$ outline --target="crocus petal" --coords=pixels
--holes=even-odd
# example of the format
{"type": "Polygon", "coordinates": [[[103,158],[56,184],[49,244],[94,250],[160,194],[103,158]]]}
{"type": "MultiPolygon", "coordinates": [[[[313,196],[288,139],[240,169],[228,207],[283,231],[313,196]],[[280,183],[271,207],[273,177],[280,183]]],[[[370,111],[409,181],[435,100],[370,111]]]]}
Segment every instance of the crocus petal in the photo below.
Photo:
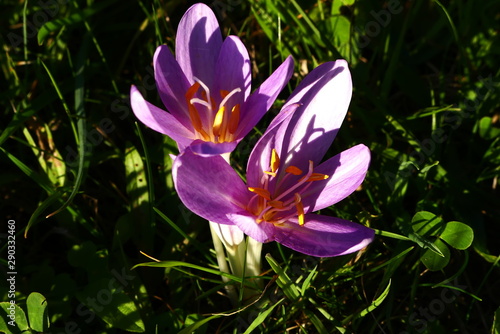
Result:
{"type": "Polygon", "coordinates": [[[230,246],[230,247],[239,245],[244,239],[244,235],[242,231],[235,225],[218,224],[210,221],[211,229],[215,231],[219,238],[226,247],[230,246]]]}
{"type": "Polygon", "coordinates": [[[242,91],[231,98],[229,105],[242,104],[245,99],[249,96],[251,89],[251,69],[249,56],[246,48],[238,37],[234,36],[228,36],[223,42],[217,62],[215,71],[216,75],[214,86],[214,92],[211,93],[217,96],[221,90],[224,90],[230,92],[236,88],[240,88],[242,91]]]}
{"type": "Polygon", "coordinates": [[[136,87],[132,85],[130,95],[132,109],[136,117],[147,126],[156,131],[166,135],[173,139],[180,145],[187,145],[192,142],[193,133],[183,126],[177,119],[167,112],[153,105],[145,100],[142,95],[136,87]]]}
{"type": "Polygon", "coordinates": [[[289,125],[282,131],[278,131],[278,136],[283,136],[280,141],[284,143],[280,156],[289,156],[288,164],[307,169],[308,160],[312,160],[315,164],[319,163],[330,146],[338,131],[347,112],[352,92],[352,83],[347,64],[344,60],[338,60],[334,62],[328,62],[319,66],[306,76],[287,102],[286,105],[293,103],[301,103],[289,125]]]}
{"type": "Polygon", "coordinates": [[[274,240],[273,236],[275,231],[274,225],[266,222],[256,223],[255,217],[246,211],[242,211],[237,213],[231,213],[227,215],[228,217],[241,231],[255,240],[262,243],[268,242],[274,240]]]}
{"type": "Polygon", "coordinates": [[[293,73],[293,68],[294,64],[293,59],[290,55],[271,75],[258,89],[251,94],[245,103],[241,108],[241,115],[240,126],[235,134],[236,138],[242,138],[251,131],[251,130],[271,107],[278,95],[287,83],[293,73]]]}
{"type": "Polygon", "coordinates": [[[232,152],[235,148],[237,146],[237,142],[230,142],[218,143],[208,142],[200,140],[197,140],[190,144],[191,149],[194,153],[204,157],[219,155],[232,152]]]}
{"type": "Polygon", "coordinates": [[[244,209],[250,198],[250,194],[245,184],[229,164],[220,156],[202,157],[193,153],[189,147],[177,156],[174,162],[172,169],[172,173],[175,187],[180,198],[186,207],[198,215],[210,221],[222,224],[233,224],[233,222],[227,218],[226,214],[240,211],[244,209]]]}
{"type": "Polygon", "coordinates": [[[323,181],[314,181],[302,196],[302,201],[306,212],[313,212],[335,204],[348,196],[357,189],[364,179],[367,172],[370,161],[370,150],[364,144],[360,144],[338,154],[319,165],[313,172],[329,175],[329,178],[323,181]]]}
{"type": "Polygon", "coordinates": [[[324,257],[338,256],[355,252],[367,246],[374,239],[374,231],[362,225],[338,218],[313,214],[305,215],[305,224],[300,226],[296,219],[292,219],[282,224],[275,227],[275,240],[285,246],[302,253],[313,256],[324,257]]]}
{"type": "Polygon", "coordinates": [[[176,36],[176,58],[180,66],[191,84],[193,84],[195,77],[199,79],[209,87],[213,86],[213,81],[215,74],[215,66],[222,43],[222,37],[217,20],[213,12],[207,5],[199,3],[192,6],[186,11],[179,24],[176,36]]]}
{"type": "Polygon", "coordinates": [[[273,120],[265,132],[255,145],[249,157],[247,167],[247,184],[250,186],[255,186],[260,187],[263,172],[268,170],[270,166],[271,154],[273,148],[278,150],[281,146],[281,142],[276,142],[276,133],[279,128],[277,127],[283,125],[285,128],[291,119],[295,110],[300,104],[294,104],[288,106],[279,113],[273,120]]]}
{"type": "Polygon", "coordinates": [[[163,103],[168,111],[182,123],[185,127],[190,128],[192,127],[189,117],[185,96],[185,94],[190,85],[186,77],[182,71],[178,63],[166,45],[161,45],[156,49],[153,60],[156,85],[163,103]]]}

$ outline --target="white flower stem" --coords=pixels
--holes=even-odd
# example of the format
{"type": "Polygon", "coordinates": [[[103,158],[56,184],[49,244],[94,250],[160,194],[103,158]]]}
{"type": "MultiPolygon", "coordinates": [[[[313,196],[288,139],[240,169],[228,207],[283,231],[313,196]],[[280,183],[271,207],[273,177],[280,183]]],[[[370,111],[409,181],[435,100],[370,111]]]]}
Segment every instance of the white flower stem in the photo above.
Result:
{"type": "MultiPolygon", "coordinates": [[[[256,241],[248,236],[246,244],[243,233],[234,226],[216,224],[216,222],[209,222],[212,237],[220,272],[230,273],[238,277],[257,276],[261,274],[261,257],[262,243],[256,241]]],[[[242,293],[243,300],[248,300],[255,296],[258,289],[262,284],[261,279],[251,279],[256,288],[247,287],[244,283],[242,293]]],[[[227,293],[234,307],[238,305],[238,294],[235,286],[228,283],[225,287],[227,293]]],[[[221,155],[229,164],[229,153],[221,155]]],[[[223,283],[230,282],[227,277],[222,276],[223,283]]]]}
{"type": "MultiPolygon", "coordinates": [[[[231,273],[227,263],[223,244],[214,229],[213,224],[209,224],[216,254],[218,266],[220,271],[227,273],[231,273]]],[[[232,303],[236,305],[238,298],[237,292],[234,285],[230,284],[226,284],[225,289],[232,303]]],[[[221,276],[223,282],[227,283],[231,280],[227,277],[221,276]]]]}

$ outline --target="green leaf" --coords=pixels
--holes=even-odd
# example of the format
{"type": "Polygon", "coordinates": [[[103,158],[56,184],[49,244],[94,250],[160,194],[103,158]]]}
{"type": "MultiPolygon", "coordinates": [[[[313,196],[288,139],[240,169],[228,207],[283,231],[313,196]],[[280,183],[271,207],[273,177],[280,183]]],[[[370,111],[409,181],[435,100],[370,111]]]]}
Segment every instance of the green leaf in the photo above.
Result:
{"type": "Polygon", "coordinates": [[[63,193],[58,189],[53,193],[41,203],[39,204],[37,208],[33,213],[28,222],[24,233],[24,237],[26,238],[28,233],[28,231],[35,222],[37,222],[39,216],[49,207],[56,201],[60,199],[63,193]]]}
{"type": "Polygon", "coordinates": [[[39,332],[43,332],[47,330],[50,326],[46,298],[38,292],[32,292],[27,299],[27,310],[30,327],[32,329],[39,332]]]}
{"type": "Polygon", "coordinates": [[[437,235],[444,229],[444,223],[442,219],[434,214],[430,212],[425,211],[421,211],[416,213],[412,219],[411,223],[413,231],[417,233],[417,234],[421,236],[426,237],[437,235]]]}
{"type": "Polygon", "coordinates": [[[96,280],[87,286],[83,292],[77,293],[78,299],[107,323],[112,326],[118,328],[131,332],[136,332],[141,333],[145,332],[145,326],[136,305],[124,291],[122,286],[118,283],[115,277],[109,277],[96,280]]]}
{"type": "Polygon", "coordinates": [[[112,0],[111,1],[101,2],[95,3],[92,7],[85,9],[66,18],[57,19],[49,21],[42,25],[38,31],[38,35],[37,36],[39,45],[42,45],[45,40],[51,33],[56,31],[62,28],[74,25],[79,23],[83,21],[87,18],[102,10],[116,1],[112,0]]]}
{"type": "Polygon", "coordinates": [[[274,272],[278,275],[277,284],[283,291],[286,296],[293,301],[297,301],[300,297],[300,293],[298,287],[291,280],[287,274],[270,254],[266,254],[265,258],[268,262],[272,268],[274,272]]]}
{"type": "Polygon", "coordinates": [[[197,329],[206,323],[212,320],[220,317],[222,315],[213,315],[190,325],[190,326],[185,328],[178,333],[179,334],[190,334],[195,333],[196,328],[197,329]]]}
{"type": "Polygon", "coordinates": [[[434,244],[440,251],[444,256],[440,256],[433,251],[434,250],[429,249],[422,255],[420,259],[429,270],[434,271],[438,271],[442,269],[449,263],[450,257],[450,253],[449,249],[444,242],[437,238],[434,244]]]}
{"type": "Polygon", "coordinates": [[[0,149],[17,167],[34,181],[38,185],[44,189],[47,193],[52,194],[54,190],[52,184],[45,174],[40,174],[35,171],[29,167],[16,157],[4,149],[5,148],[0,147],[0,149]]]}
{"type": "Polygon", "coordinates": [[[485,116],[479,121],[479,134],[483,139],[490,140],[495,138],[499,136],[500,134],[500,128],[495,127],[493,126],[493,122],[491,117],[485,116]]]}
{"type": "Polygon", "coordinates": [[[304,313],[306,314],[309,319],[313,324],[318,334],[328,334],[329,332],[324,325],[322,321],[318,318],[316,314],[312,311],[308,309],[304,309],[304,313]]]}
{"type": "MultiPolygon", "coordinates": [[[[78,160],[78,171],[73,189],[64,203],[55,211],[47,216],[48,218],[60,212],[69,206],[78,192],[83,180],[86,171],[90,164],[87,152],[86,151],[86,141],[87,134],[84,104],[84,74],[86,57],[88,50],[88,37],[83,39],[82,47],[80,49],[76,63],[77,67],[75,78],[75,113],[78,118],[77,125],[77,130],[74,129],[75,134],[77,134],[76,140],[79,145],[78,160]]],[[[57,84],[45,64],[42,62],[63,104],[69,116],[69,110],[60,92],[57,84]]],[[[73,128],[75,127],[70,116],[70,121],[73,128]]]]}
{"type": "Polygon", "coordinates": [[[125,158],[125,169],[127,181],[126,189],[127,193],[131,199],[131,204],[132,208],[138,208],[143,204],[148,202],[149,196],[144,166],[141,156],[135,147],[129,142],[126,143],[125,158]]]}
{"type": "Polygon", "coordinates": [[[431,251],[442,257],[444,257],[444,255],[438,247],[432,242],[427,239],[420,236],[420,235],[413,233],[409,233],[409,238],[420,246],[421,248],[430,250],[431,251]]]}
{"type": "Polygon", "coordinates": [[[465,224],[457,221],[452,221],[447,223],[445,229],[441,235],[440,238],[447,242],[450,246],[456,249],[464,250],[471,246],[474,238],[474,233],[472,228],[465,224]]]}
{"type": "Polygon", "coordinates": [[[311,271],[308,276],[304,281],[301,288],[301,295],[303,295],[304,296],[307,289],[309,288],[311,280],[312,280],[314,276],[315,278],[317,266],[315,266],[311,271]]]}
{"type": "Polygon", "coordinates": [[[245,334],[249,334],[261,324],[264,322],[264,321],[274,309],[277,306],[281,304],[284,300],[283,298],[276,303],[264,311],[260,313],[259,314],[249,326],[244,333],[245,334]]]}
{"type": "Polygon", "coordinates": [[[29,328],[25,313],[17,304],[12,304],[9,302],[0,302],[0,331],[7,333],[12,333],[17,334],[29,330],[29,328]]]}
{"type": "Polygon", "coordinates": [[[203,271],[220,276],[224,276],[229,278],[234,281],[239,283],[243,282],[241,278],[227,273],[212,269],[180,261],[161,261],[159,262],[154,262],[142,263],[135,265],[132,269],[143,266],[148,267],[174,268],[177,267],[186,267],[203,271]]]}
{"type": "Polygon", "coordinates": [[[390,279],[386,287],[382,293],[366,308],[359,313],[359,317],[363,317],[374,310],[384,301],[388,294],[390,290],[391,285],[391,281],[390,279]]]}
{"type": "Polygon", "coordinates": [[[493,333],[491,334],[500,334],[500,307],[495,311],[494,316],[494,318],[491,332],[493,333]]]}

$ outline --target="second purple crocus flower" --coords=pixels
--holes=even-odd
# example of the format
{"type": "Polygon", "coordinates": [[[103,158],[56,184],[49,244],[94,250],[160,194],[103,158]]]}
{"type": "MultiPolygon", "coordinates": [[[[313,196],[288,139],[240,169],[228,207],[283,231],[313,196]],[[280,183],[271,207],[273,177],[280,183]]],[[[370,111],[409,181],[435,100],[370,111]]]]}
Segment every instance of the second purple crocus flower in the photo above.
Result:
{"type": "Polygon", "coordinates": [[[208,220],[223,224],[235,225],[243,232],[259,242],[276,241],[290,248],[308,255],[325,257],[342,255],[360,250],[374,239],[374,231],[362,225],[334,217],[312,214],[312,212],[323,209],[340,201],[352,193],[364,180],[370,160],[370,152],[366,146],[359,144],[323,162],[323,158],[335,137],[346,114],[352,93],[351,77],[345,61],[337,61],[323,64],[314,70],[303,80],[253,149],[248,162],[246,184],[221,156],[203,157],[188,148],[176,158],[173,168],[174,182],[180,198],[189,209],[208,220]]]}
{"type": "Polygon", "coordinates": [[[136,117],[143,123],[154,130],[169,136],[176,141],[181,151],[189,145],[194,152],[205,155],[216,155],[232,152],[237,144],[257,123],[273,104],[277,96],[293,74],[293,61],[290,56],[256,91],[251,94],[251,67],[248,52],[238,36],[229,36],[223,40],[215,15],[209,7],[203,4],[195,4],[189,8],[180,21],[176,37],[175,58],[166,45],[158,46],[153,58],[156,85],[162,101],[168,112],[147,102],[135,86],[131,87],[131,104],[136,117]]]}

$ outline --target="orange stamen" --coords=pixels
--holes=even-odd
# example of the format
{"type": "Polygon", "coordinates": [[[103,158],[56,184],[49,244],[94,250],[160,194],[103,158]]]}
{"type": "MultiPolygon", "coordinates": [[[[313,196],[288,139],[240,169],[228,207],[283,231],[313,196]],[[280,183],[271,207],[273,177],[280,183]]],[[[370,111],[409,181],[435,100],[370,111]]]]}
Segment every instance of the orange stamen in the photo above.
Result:
{"type": "Polygon", "coordinates": [[[232,108],[231,113],[229,120],[228,129],[229,133],[234,134],[238,128],[240,116],[240,108],[239,103],[232,108]]]}
{"type": "Polygon", "coordinates": [[[304,172],[302,170],[297,167],[293,166],[290,166],[286,168],[285,172],[288,173],[295,175],[300,175],[304,172]]]}
{"type": "Polygon", "coordinates": [[[268,190],[262,188],[252,187],[248,187],[248,190],[260,196],[265,199],[270,201],[271,200],[270,193],[268,190]]]}
{"type": "Polygon", "coordinates": [[[191,122],[195,130],[199,132],[202,130],[202,123],[199,115],[197,110],[195,106],[191,104],[188,104],[188,109],[191,122]]]}
{"type": "Polygon", "coordinates": [[[267,203],[267,204],[272,207],[277,209],[281,209],[284,208],[284,204],[283,201],[280,201],[272,200],[267,203]]]}
{"type": "Polygon", "coordinates": [[[312,173],[310,177],[308,178],[306,182],[316,181],[325,180],[329,178],[329,175],[318,173],[312,173]]]}
{"type": "Polygon", "coordinates": [[[304,225],[305,221],[305,217],[303,205],[301,201],[301,195],[300,197],[299,193],[295,193],[295,205],[297,210],[298,216],[299,225],[301,226],[304,225]]]}
{"type": "Polygon", "coordinates": [[[195,82],[187,91],[185,95],[186,98],[188,102],[188,104],[190,104],[189,101],[193,98],[195,94],[198,90],[200,88],[200,84],[199,82],[195,82]]]}

